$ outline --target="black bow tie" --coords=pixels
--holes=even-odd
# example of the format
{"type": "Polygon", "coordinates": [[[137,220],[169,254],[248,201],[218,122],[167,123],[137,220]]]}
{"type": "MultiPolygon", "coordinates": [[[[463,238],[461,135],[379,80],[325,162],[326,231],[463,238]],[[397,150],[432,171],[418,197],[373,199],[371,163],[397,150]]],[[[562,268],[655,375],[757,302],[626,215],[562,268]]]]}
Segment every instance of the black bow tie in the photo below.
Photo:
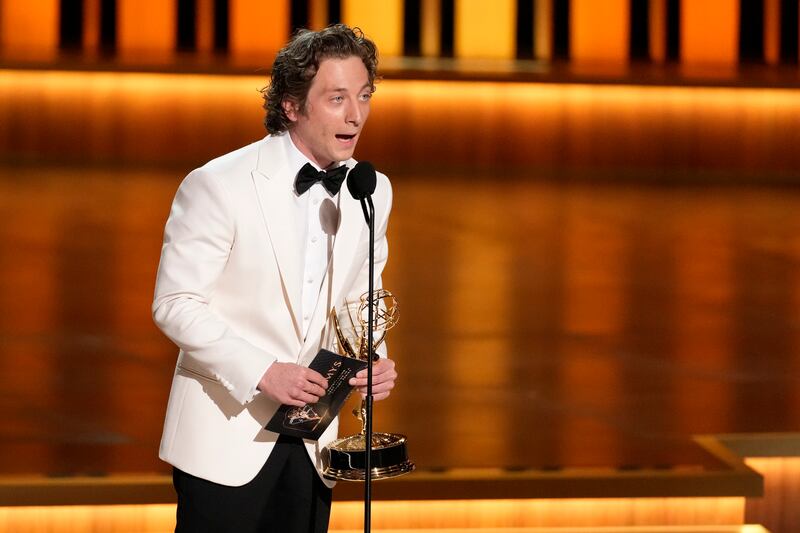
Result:
{"type": "Polygon", "coordinates": [[[338,193],[345,178],[347,171],[347,167],[343,165],[328,171],[317,171],[310,163],[306,163],[300,170],[297,175],[295,182],[295,188],[299,196],[303,194],[316,182],[322,182],[323,186],[333,195],[338,193]]]}

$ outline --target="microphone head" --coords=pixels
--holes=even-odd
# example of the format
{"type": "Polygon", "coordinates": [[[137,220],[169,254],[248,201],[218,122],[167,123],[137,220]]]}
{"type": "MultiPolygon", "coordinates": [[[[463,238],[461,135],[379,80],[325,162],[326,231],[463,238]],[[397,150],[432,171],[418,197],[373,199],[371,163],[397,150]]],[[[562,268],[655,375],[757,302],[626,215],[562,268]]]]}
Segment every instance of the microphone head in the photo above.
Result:
{"type": "Polygon", "coordinates": [[[372,164],[366,161],[362,161],[357,163],[351,171],[349,171],[347,178],[347,187],[353,197],[358,200],[364,199],[370,196],[374,193],[376,186],[376,172],[372,164]]]}

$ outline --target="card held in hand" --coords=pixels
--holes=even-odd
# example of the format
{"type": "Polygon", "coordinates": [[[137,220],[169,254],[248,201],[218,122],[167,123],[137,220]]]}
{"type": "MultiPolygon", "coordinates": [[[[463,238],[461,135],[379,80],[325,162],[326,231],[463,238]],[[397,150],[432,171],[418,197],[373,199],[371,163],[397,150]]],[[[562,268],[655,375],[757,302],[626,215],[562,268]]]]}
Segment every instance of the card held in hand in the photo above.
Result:
{"type": "Polygon", "coordinates": [[[366,368],[367,362],[340,355],[325,349],[321,349],[309,366],[328,380],[328,387],[325,393],[317,403],[305,405],[301,407],[281,405],[265,427],[269,431],[311,440],[317,440],[335,417],[349,396],[353,388],[348,381],[359,371],[366,368]]]}

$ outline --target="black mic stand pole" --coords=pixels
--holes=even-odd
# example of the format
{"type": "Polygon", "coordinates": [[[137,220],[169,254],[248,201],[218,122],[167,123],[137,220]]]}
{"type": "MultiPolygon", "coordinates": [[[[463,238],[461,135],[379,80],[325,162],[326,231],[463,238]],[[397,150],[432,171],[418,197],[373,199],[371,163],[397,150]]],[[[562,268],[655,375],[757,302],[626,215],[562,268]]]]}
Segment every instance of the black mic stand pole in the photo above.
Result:
{"type": "Polygon", "coordinates": [[[374,312],[374,226],[375,211],[371,196],[366,196],[366,203],[362,198],[361,203],[369,229],[368,292],[368,324],[367,351],[369,359],[367,369],[366,425],[365,448],[365,497],[364,520],[364,533],[371,533],[371,486],[372,470],[371,466],[372,448],[372,436],[373,432],[372,421],[373,404],[372,383],[374,312]]]}

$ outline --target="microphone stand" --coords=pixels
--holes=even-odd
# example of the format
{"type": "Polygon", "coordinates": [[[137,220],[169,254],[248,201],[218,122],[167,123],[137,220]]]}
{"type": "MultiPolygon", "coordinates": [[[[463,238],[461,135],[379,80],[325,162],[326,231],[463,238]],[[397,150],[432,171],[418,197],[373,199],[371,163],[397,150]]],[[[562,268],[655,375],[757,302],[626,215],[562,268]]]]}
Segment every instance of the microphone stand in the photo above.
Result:
{"type": "Polygon", "coordinates": [[[365,496],[364,519],[364,533],[370,533],[371,529],[371,477],[372,439],[373,429],[372,422],[373,402],[372,387],[373,371],[372,367],[373,363],[374,300],[374,225],[375,211],[371,196],[367,196],[366,199],[361,199],[361,204],[369,229],[368,289],[368,322],[367,351],[369,359],[367,369],[366,427],[365,445],[365,496]]]}

